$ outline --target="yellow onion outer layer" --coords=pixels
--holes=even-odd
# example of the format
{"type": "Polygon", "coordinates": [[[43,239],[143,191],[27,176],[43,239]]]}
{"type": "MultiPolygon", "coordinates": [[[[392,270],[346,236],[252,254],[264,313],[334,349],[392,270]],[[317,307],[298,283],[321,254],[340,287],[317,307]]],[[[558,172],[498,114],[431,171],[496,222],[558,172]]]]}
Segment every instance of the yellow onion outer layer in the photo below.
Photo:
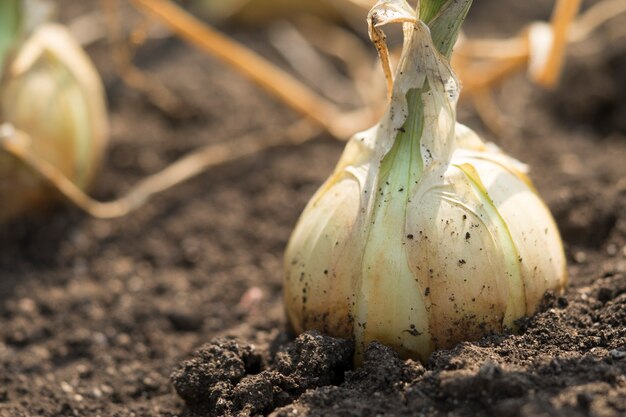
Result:
{"type": "MultiPolygon", "coordinates": [[[[63,174],[81,188],[85,189],[93,179],[100,164],[104,153],[108,136],[108,123],[104,90],[100,77],[87,55],[64,27],[57,24],[45,24],[38,27],[12,54],[12,58],[7,64],[0,87],[0,122],[9,124],[28,135],[30,142],[24,144],[33,153],[55,167],[63,174]]],[[[15,216],[25,210],[49,201],[54,195],[50,187],[28,167],[5,152],[0,151],[0,222],[15,216]]]]}
{"type": "Polygon", "coordinates": [[[550,213],[525,174],[526,167],[490,144],[486,144],[470,129],[457,123],[455,109],[460,87],[446,59],[436,51],[427,25],[417,20],[404,24],[405,46],[398,68],[390,107],[378,125],[351,138],[334,172],[308,203],[291,236],[285,255],[284,299],[289,322],[297,333],[313,328],[335,336],[355,339],[357,363],[366,344],[376,340],[393,347],[403,356],[426,360],[434,349],[451,347],[461,341],[475,340],[488,333],[514,329],[516,319],[534,313],[546,291],[562,291],[567,281],[566,264],[559,232],[550,213]]]}

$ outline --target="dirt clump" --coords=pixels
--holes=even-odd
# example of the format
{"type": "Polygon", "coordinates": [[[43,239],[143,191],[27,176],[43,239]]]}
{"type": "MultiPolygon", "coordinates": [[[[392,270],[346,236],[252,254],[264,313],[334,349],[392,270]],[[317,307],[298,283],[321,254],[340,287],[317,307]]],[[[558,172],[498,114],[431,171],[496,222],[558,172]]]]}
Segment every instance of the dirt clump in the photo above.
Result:
{"type": "Polygon", "coordinates": [[[279,349],[270,361],[271,365],[267,364],[253,345],[243,345],[232,339],[217,339],[200,348],[191,359],[184,362],[171,376],[172,382],[177,392],[185,401],[188,407],[188,416],[251,415],[263,414],[292,402],[307,390],[342,382],[344,371],[350,367],[353,354],[353,346],[351,342],[322,335],[316,332],[307,332],[279,349]]]}

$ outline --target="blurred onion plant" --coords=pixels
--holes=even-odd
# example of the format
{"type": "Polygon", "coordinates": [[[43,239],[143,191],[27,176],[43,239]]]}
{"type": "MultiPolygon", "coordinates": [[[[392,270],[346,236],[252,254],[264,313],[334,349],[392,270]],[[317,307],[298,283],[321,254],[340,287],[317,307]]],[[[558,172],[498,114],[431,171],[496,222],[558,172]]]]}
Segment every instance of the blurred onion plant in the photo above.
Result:
{"type": "Polygon", "coordinates": [[[461,88],[448,63],[461,24],[471,4],[471,0],[422,0],[414,10],[405,0],[379,0],[369,14],[370,34],[390,75],[384,35],[380,28],[388,23],[402,23],[405,37],[402,55],[395,74],[389,107],[377,126],[352,136],[333,174],[314,195],[298,221],[286,251],[284,297],[289,321],[297,333],[311,328],[356,341],[357,360],[368,342],[376,340],[392,346],[404,356],[426,360],[435,348],[448,348],[461,341],[474,340],[490,332],[515,329],[515,320],[535,312],[546,290],[562,291],[567,282],[566,265],[560,236],[552,217],[526,175],[526,166],[484,142],[472,130],[456,122],[456,105],[461,88]]]}
{"type": "MultiPolygon", "coordinates": [[[[17,0],[3,0],[0,4],[0,122],[2,129],[0,140],[16,141],[34,155],[49,164],[80,188],[85,189],[93,179],[104,152],[108,135],[108,124],[104,91],[99,75],[90,60],[68,31],[59,24],[34,22],[32,17],[41,14],[42,4],[17,0]]],[[[44,180],[28,166],[7,152],[0,151],[0,223],[25,210],[46,202],[54,197],[54,193],[44,180]]]]}

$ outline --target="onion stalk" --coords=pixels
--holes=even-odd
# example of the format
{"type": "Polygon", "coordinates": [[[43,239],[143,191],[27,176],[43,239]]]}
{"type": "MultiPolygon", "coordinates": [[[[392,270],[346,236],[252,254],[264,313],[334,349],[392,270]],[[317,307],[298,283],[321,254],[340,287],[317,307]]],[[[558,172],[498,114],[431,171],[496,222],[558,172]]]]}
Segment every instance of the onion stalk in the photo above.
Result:
{"type": "Polygon", "coordinates": [[[396,70],[388,110],[377,125],[350,138],[333,174],[314,195],[297,223],[286,250],[284,296],[288,320],[296,332],[312,329],[355,340],[357,363],[367,343],[376,340],[391,346],[404,356],[426,360],[434,349],[448,348],[461,341],[474,340],[490,332],[515,329],[515,320],[534,313],[546,291],[562,291],[567,281],[565,257],[556,224],[526,174],[526,166],[483,141],[472,130],[456,122],[456,105],[461,88],[449,65],[451,50],[472,0],[422,0],[415,11],[405,0],[380,0],[369,13],[370,34],[385,64],[386,50],[382,25],[402,22],[405,38],[401,59],[396,70]]]}

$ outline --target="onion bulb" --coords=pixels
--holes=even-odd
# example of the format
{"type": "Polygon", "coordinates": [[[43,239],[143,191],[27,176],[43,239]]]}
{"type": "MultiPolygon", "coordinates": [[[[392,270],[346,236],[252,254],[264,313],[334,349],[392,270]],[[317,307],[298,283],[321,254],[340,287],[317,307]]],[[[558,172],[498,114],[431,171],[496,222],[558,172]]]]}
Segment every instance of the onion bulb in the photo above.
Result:
{"type": "MultiPolygon", "coordinates": [[[[44,24],[39,26],[21,43],[18,39],[5,56],[0,87],[0,121],[5,131],[13,129],[26,134],[19,137],[32,153],[52,165],[80,188],[86,188],[93,179],[104,152],[108,134],[108,125],[104,90],[97,71],[85,53],[64,26],[56,24],[44,24]]],[[[0,222],[36,205],[50,200],[54,195],[51,188],[35,173],[16,158],[0,149],[0,222]]]]}
{"type": "Polygon", "coordinates": [[[404,0],[381,1],[370,11],[370,30],[378,32],[384,23],[403,22],[405,42],[395,76],[389,108],[376,126],[351,137],[332,175],[313,196],[299,219],[285,252],[284,298],[288,319],[295,332],[314,329],[356,341],[357,363],[365,345],[374,339],[393,347],[403,356],[426,360],[434,349],[448,348],[461,341],[474,340],[486,334],[515,328],[515,320],[534,313],[546,291],[562,291],[567,281],[566,264],[560,236],[552,217],[526,175],[526,166],[481,139],[468,128],[456,122],[456,105],[461,88],[449,65],[449,53],[472,0],[424,1],[415,12],[404,0]],[[446,4],[435,14],[432,3],[446,4]],[[417,17],[432,14],[426,23],[417,17]]]}

